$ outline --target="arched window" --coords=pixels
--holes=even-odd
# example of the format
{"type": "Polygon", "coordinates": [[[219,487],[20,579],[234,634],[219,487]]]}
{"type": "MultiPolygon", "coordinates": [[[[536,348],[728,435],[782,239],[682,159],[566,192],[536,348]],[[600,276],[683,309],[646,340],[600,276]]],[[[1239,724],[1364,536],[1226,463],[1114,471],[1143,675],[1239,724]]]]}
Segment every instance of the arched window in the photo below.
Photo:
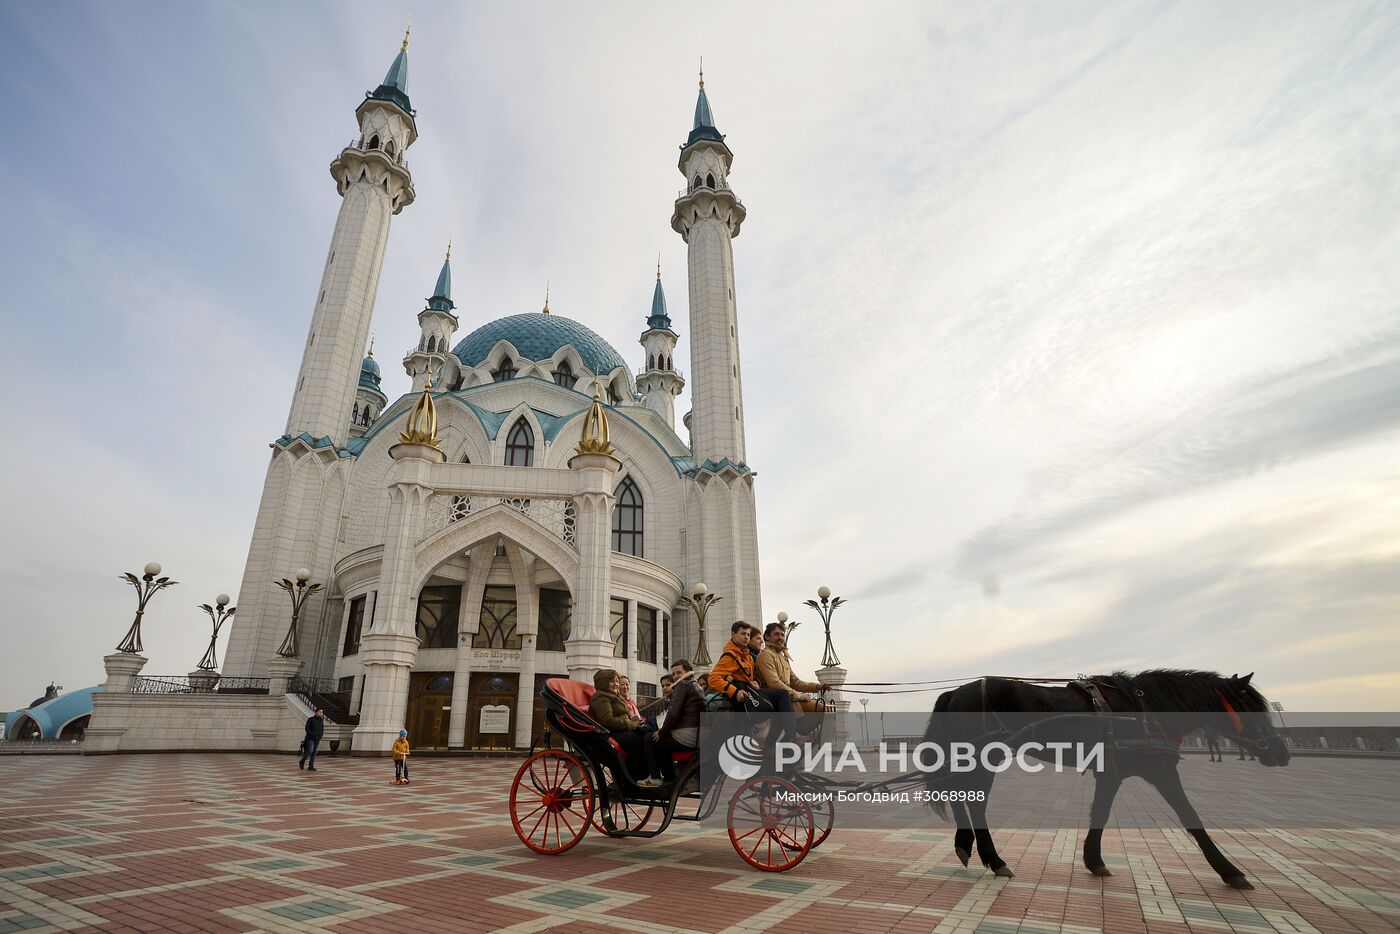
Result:
{"type": "Polygon", "coordinates": [[[363,417],[364,425],[367,427],[372,424],[373,412],[367,405],[363,413],[363,417]]]}
{"type": "Polygon", "coordinates": [[[486,586],[484,590],[480,611],[478,631],[473,636],[472,644],[474,648],[521,649],[521,640],[517,628],[517,606],[515,588],[510,586],[486,586]]]}
{"type": "Polygon", "coordinates": [[[396,151],[396,147],[394,142],[391,138],[385,145],[385,152],[390,156],[394,156],[396,151]]]}
{"type": "Polygon", "coordinates": [[[517,370],[511,358],[507,356],[502,358],[499,368],[492,373],[494,381],[503,381],[515,378],[517,370]]]}
{"type": "Polygon", "coordinates": [[[648,369],[656,369],[655,359],[654,355],[649,355],[648,360],[648,369]]]}
{"type": "Polygon", "coordinates": [[[560,363],[553,374],[554,381],[559,385],[568,388],[572,388],[576,380],[576,377],[567,361],[560,363]]]}
{"type": "Polygon", "coordinates": [[[378,149],[380,145],[379,138],[377,134],[371,136],[368,144],[368,148],[373,149],[378,149]]]}
{"type": "Polygon", "coordinates": [[[629,476],[624,478],[615,491],[616,502],[613,512],[612,529],[613,543],[611,548],[615,551],[640,557],[644,556],[643,549],[643,499],[640,491],[629,476]]]}
{"type": "Polygon", "coordinates": [[[694,179],[692,187],[697,189],[702,186],[702,182],[701,177],[697,174],[694,179]]]}
{"type": "Polygon", "coordinates": [[[607,403],[612,406],[616,406],[620,403],[620,399],[613,386],[609,385],[607,388],[607,403]]]}
{"type": "Polygon", "coordinates": [[[360,412],[357,402],[352,409],[352,424],[360,424],[360,412]]]}
{"type": "Polygon", "coordinates": [[[419,596],[415,630],[421,648],[456,648],[457,644],[461,586],[457,585],[442,586],[424,586],[419,596]]]}
{"type": "Polygon", "coordinates": [[[505,465],[529,467],[533,465],[534,442],[533,433],[528,422],[522,416],[512,428],[507,440],[505,465]]]}
{"type": "Polygon", "coordinates": [[[711,188],[711,189],[715,188],[715,182],[713,174],[707,174],[706,181],[706,187],[711,188]]]}

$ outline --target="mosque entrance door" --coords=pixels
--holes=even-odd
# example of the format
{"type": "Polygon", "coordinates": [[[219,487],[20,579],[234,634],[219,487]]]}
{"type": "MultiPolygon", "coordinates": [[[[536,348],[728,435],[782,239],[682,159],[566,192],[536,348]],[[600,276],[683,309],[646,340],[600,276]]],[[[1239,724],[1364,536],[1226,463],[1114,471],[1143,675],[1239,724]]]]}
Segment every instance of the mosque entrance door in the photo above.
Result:
{"type": "Polygon", "coordinates": [[[519,674],[515,673],[497,672],[479,672],[471,675],[467,709],[466,744],[469,749],[514,749],[515,710],[517,699],[519,674]]]}
{"type": "Polygon", "coordinates": [[[537,748],[566,748],[563,740],[550,729],[545,719],[545,704],[541,693],[546,681],[552,678],[568,678],[568,674],[544,674],[535,676],[533,715],[531,725],[532,741],[537,748]]]}
{"type": "Polygon", "coordinates": [[[416,749],[447,749],[453,675],[449,672],[415,672],[411,675],[407,717],[410,744],[416,749]]]}

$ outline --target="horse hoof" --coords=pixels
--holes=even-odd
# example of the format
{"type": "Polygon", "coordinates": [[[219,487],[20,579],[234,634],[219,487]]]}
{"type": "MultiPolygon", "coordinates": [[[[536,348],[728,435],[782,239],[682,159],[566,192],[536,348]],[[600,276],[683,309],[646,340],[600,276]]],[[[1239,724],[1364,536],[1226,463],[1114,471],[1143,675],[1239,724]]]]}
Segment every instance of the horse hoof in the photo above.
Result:
{"type": "Polygon", "coordinates": [[[955,853],[965,869],[968,865],[972,854],[970,850],[959,847],[955,847],[955,853]]]}
{"type": "Polygon", "coordinates": [[[1224,878],[1224,881],[1231,887],[1238,890],[1253,890],[1254,886],[1249,882],[1247,878],[1242,875],[1224,878]]]}
{"type": "Polygon", "coordinates": [[[1101,864],[1096,866],[1087,866],[1088,870],[1094,875],[1098,877],[1110,877],[1114,874],[1104,865],[1101,864]]]}
{"type": "Polygon", "coordinates": [[[994,869],[994,875],[1003,878],[1013,878],[1016,877],[1014,873],[1008,866],[1004,865],[994,869]]]}

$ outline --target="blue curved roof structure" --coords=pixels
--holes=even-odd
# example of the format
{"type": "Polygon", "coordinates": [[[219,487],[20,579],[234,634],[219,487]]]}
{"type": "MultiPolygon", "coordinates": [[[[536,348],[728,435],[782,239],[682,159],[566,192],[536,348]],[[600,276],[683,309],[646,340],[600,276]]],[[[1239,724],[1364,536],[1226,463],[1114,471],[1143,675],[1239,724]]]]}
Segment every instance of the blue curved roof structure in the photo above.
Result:
{"type": "Polygon", "coordinates": [[[471,332],[454,347],[452,352],[467,366],[477,366],[485,360],[493,347],[501,340],[508,340],[524,358],[533,361],[548,359],[561,347],[573,344],[586,368],[596,375],[606,374],[618,367],[627,368],[625,360],[609,343],[583,324],[553,313],[535,312],[504,317],[488,323],[471,332]]]}
{"type": "Polygon", "coordinates": [[[102,690],[101,686],[94,686],[60,695],[42,704],[9,714],[6,723],[7,731],[14,728],[22,717],[27,717],[37,725],[43,739],[56,739],[63,728],[77,718],[92,714],[92,695],[102,690]]]}

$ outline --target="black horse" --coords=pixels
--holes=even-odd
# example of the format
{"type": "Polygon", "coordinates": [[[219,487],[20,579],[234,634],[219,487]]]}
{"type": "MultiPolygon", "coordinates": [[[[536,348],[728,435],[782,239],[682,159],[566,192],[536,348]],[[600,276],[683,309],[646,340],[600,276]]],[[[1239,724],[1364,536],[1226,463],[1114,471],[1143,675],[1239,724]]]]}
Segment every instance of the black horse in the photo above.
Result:
{"type": "MultiPolygon", "coordinates": [[[[1134,675],[1118,672],[1053,687],[1014,679],[987,677],[944,693],[937,700],[925,739],[946,748],[954,742],[970,742],[978,749],[996,741],[1014,745],[1027,739],[1105,744],[1104,767],[1096,772],[1089,831],[1083,845],[1083,863],[1095,876],[1111,876],[1101,857],[1100,842],[1116,794],[1124,778],[1139,777],[1153,785],[1175,812],[1211,866],[1229,886],[1240,889],[1253,888],[1241,871],[1218,850],[1186,795],[1178,773],[1180,743],[1185,736],[1199,730],[1219,734],[1256,752],[1262,766],[1285,766],[1290,759],[1287,747],[1272,725],[1266,698],[1249,683],[1253,675],[1224,677],[1209,671],[1156,669],[1134,675]]],[[[927,782],[937,813],[946,818],[951,806],[956,823],[955,852],[966,867],[975,845],[982,863],[1003,878],[1015,875],[997,853],[987,823],[987,802],[996,772],[982,768],[956,774],[946,770],[928,774],[927,782]],[[954,780],[961,791],[982,792],[981,801],[940,803],[936,794],[954,780]]]]}

